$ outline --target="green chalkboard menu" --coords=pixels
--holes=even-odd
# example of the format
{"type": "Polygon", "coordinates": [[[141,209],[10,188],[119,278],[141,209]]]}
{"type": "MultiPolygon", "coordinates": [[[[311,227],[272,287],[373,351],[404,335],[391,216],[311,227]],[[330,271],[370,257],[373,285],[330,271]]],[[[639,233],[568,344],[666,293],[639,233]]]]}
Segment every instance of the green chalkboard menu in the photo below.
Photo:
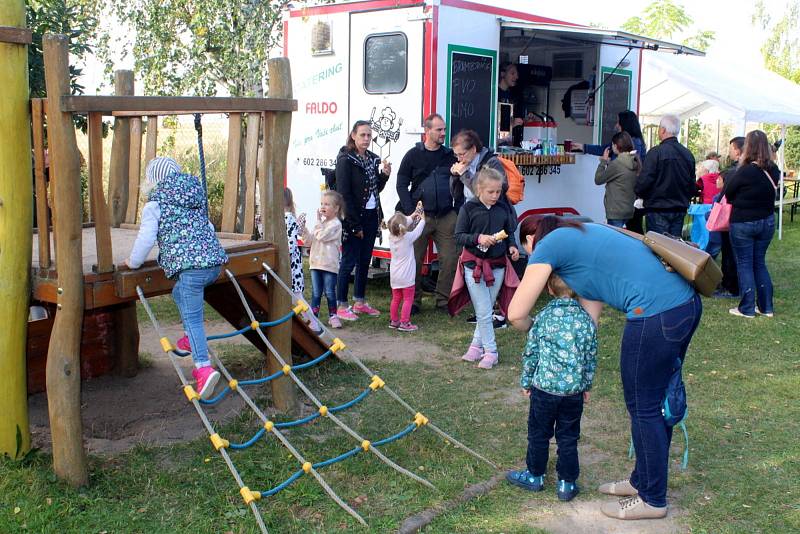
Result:
{"type": "Polygon", "coordinates": [[[496,134],[495,115],[497,102],[496,95],[496,51],[451,45],[448,50],[447,111],[446,109],[447,135],[448,140],[461,129],[471,129],[476,131],[486,146],[494,146],[496,134]]]}
{"type": "Polygon", "coordinates": [[[615,125],[618,120],[619,112],[630,109],[630,96],[632,75],[631,71],[604,67],[601,70],[601,80],[604,84],[600,88],[600,134],[599,143],[604,144],[610,143],[611,139],[615,132],[615,125]]]}

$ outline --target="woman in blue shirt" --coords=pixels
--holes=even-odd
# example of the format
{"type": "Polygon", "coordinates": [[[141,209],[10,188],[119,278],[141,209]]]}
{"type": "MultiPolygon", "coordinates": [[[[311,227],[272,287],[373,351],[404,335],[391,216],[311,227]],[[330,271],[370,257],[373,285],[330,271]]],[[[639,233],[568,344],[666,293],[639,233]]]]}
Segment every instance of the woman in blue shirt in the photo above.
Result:
{"type": "Polygon", "coordinates": [[[528,330],[531,325],[529,313],[544,288],[551,273],[555,272],[575,291],[581,304],[597,323],[604,303],[623,312],[628,316],[621,343],[620,366],[624,397],[631,421],[631,431],[637,461],[629,479],[601,485],[600,492],[623,497],[620,501],[603,504],[602,511],[605,515],[620,519],[662,518],[667,514],[666,499],[669,446],[673,429],[666,425],[660,409],[676,358],[683,360],[702,313],[700,298],[686,280],[675,273],[666,271],[659,259],[640,241],[603,225],[580,223],[552,216],[541,218],[528,217],[520,224],[520,241],[529,254],[528,266],[508,310],[508,319],[518,330],[528,330]]]}

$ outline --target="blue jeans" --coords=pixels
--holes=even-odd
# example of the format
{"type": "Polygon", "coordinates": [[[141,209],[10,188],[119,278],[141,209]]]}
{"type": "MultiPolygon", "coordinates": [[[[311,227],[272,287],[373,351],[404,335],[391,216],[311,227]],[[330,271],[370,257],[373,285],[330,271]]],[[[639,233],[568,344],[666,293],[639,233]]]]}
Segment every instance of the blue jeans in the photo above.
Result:
{"type": "Polygon", "coordinates": [[[686,214],[686,210],[679,212],[651,212],[646,214],[646,226],[647,231],[652,231],[658,233],[666,233],[678,237],[682,236],[683,222],[686,214]]]}
{"type": "Polygon", "coordinates": [[[627,221],[627,219],[607,219],[607,224],[613,226],[617,227],[622,228],[624,227],[627,221]]]}
{"type": "Polygon", "coordinates": [[[362,210],[361,224],[364,237],[360,239],[351,234],[347,236],[343,243],[342,250],[342,256],[337,284],[337,302],[345,306],[348,301],[349,277],[355,266],[354,295],[355,300],[364,300],[368,272],[379,224],[378,209],[362,210]]]}
{"type": "Polygon", "coordinates": [[[620,366],[624,397],[631,421],[631,434],[636,455],[635,466],[629,481],[638,491],[640,496],[646,503],[656,507],[666,506],[669,448],[672,436],[672,428],[666,425],[661,411],[667,385],[671,376],[676,358],[684,359],[690,342],[702,316],[702,304],[699,296],[695,295],[692,299],[681,305],[650,317],[627,319],[622,338],[620,366]]]}
{"type": "Polygon", "coordinates": [[[317,315],[321,304],[321,300],[323,291],[327,299],[330,317],[336,314],[336,291],[337,273],[316,269],[311,269],[312,293],[311,305],[317,315]]]}
{"type": "Polygon", "coordinates": [[[566,396],[553,395],[532,387],[530,397],[530,405],[528,421],[528,445],[526,461],[528,469],[533,476],[545,475],[548,460],[550,439],[555,435],[558,449],[556,468],[559,480],[575,482],[579,475],[579,465],[577,444],[580,436],[580,422],[584,405],[582,393],[566,396]]]}
{"type": "Polygon", "coordinates": [[[177,306],[192,349],[192,357],[196,367],[201,367],[209,365],[208,346],[204,326],[204,288],[213,283],[220,276],[221,266],[204,269],[192,269],[181,271],[178,275],[178,279],[172,290],[172,296],[177,306]]]}
{"type": "Polygon", "coordinates": [[[773,313],[773,285],[765,262],[766,252],[772,239],[775,228],[775,218],[772,214],[767,217],[756,221],[744,222],[731,222],[730,227],[730,238],[736,261],[740,295],[739,311],[746,315],[754,315],[756,303],[761,313],[773,313]]]}
{"type": "Polygon", "coordinates": [[[491,269],[495,280],[491,287],[487,286],[483,277],[477,284],[473,277],[473,270],[465,266],[464,271],[465,282],[473,305],[476,316],[476,324],[471,345],[483,348],[484,353],[497,351],[493,322],[493,306],[503,282],[505,267],[491,269]]]}

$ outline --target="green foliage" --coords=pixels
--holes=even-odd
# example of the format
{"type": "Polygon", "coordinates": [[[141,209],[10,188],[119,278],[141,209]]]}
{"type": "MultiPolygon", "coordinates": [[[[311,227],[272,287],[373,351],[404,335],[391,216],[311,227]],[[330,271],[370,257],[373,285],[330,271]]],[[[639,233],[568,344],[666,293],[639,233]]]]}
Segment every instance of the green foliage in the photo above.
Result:
{"type": "MultiPolygon", "coordinates": [[[[657,0],[645,8],[644,12],[639,16],[630,17],[622,26],[624,30],[637,34],[660,39],[671,39],[674,35],[682,32],[693,24],[693,20],[685,11],[683,6],[671,0],[657,0]]],[[[704,51],[708,48],[715,37],[715,32],[704,30],[682,41],[684,45],[704,51]]]]}

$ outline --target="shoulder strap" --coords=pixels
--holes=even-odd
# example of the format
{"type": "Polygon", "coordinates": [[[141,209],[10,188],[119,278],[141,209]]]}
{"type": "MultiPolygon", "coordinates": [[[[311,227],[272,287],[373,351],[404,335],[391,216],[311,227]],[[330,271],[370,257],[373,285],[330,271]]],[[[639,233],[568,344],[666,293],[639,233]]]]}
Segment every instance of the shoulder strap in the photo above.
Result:
{"type": "Polygon", "coordinates": [[[764,174],[768,179],[770,184],[773,186],[774,190],[776,190],[777,192],[778,187],[774,182],[772,178],[769,174],[765,169],[762,169],[762,170],[764,174]]]}

